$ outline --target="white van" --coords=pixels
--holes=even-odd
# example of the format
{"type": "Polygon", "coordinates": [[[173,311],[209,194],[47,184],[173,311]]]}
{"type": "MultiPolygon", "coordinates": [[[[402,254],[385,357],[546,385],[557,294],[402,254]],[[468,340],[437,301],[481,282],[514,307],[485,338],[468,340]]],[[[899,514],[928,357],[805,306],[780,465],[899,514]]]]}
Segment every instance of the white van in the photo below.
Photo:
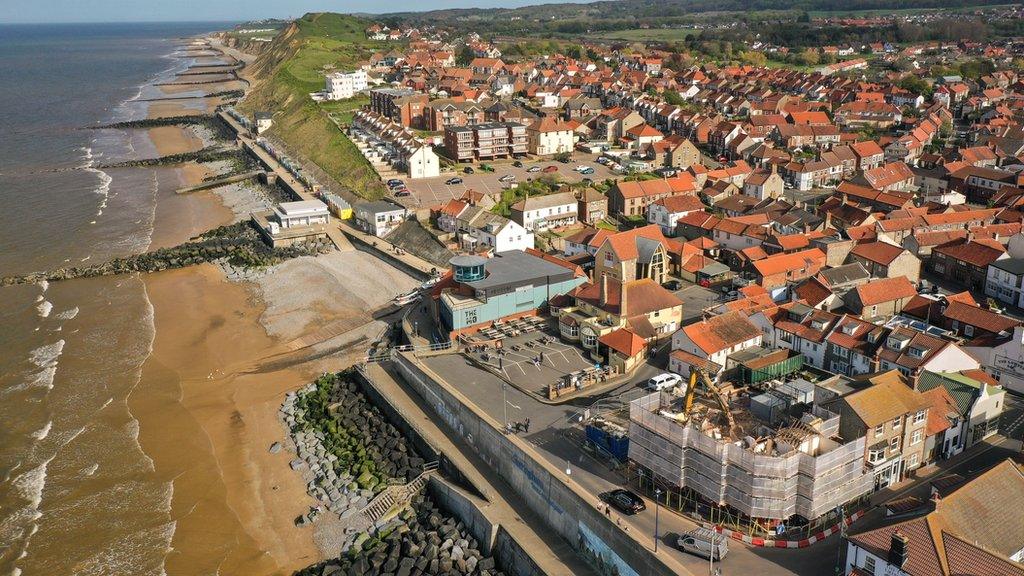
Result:
{"type": "Polygon", "coordinates": [[[647,382],[647,388],[658,391],[670,389],[678,385],[682,382],[682,377],[677,374],[671,373],[664,373],[651,378],[647,382]]]}
{"type": "Polygon", "coordinates": [[[713,553],[715,562],[721,560],[728,554],[728,538],[721,534],[709,528],[699,528],[678,536],[677,545],[682,551],[708,559],[713,553]]]}

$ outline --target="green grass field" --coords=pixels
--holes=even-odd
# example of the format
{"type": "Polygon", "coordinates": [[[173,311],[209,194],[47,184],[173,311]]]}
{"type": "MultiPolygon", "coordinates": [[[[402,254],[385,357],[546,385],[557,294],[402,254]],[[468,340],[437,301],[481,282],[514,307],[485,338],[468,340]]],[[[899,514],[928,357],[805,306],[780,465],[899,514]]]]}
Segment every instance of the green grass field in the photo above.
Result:
{"type": "Polygon", "coordinates": [[[648,29],[631,29],[599,32],[589,35],[591,37],[609,40],[619,40],[633,42],[658,41],[683,41],[688,34],[699,35],[700,30],[693,28],[652,28],[648,29]]]}

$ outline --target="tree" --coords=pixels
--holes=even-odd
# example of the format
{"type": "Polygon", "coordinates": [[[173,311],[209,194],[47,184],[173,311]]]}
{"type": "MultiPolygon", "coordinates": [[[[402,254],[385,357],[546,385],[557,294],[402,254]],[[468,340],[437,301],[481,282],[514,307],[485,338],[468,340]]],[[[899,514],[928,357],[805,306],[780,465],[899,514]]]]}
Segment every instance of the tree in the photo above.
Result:
{"type": "Polygon", "coordinates": [[[457,57],[457,63],[464,66],[470,64],[475,57],[475,54],[471,47],[466,44],[460,51],[457,57]]]}
{"type": "Polygon", "coordinates": [[[739,56],[741,62],[754,66],[762,67],[767,63],[767,58],[763,52],[749,50],[747,51],[742,51],[739,56]]]}
{"type": "Polygon", "coordinates": [[[819,62],[819,52],[813,48],[807,48],[800,52],[797,57],[797,62],[802,65],[807,66],[816,66],[819,62]]]}

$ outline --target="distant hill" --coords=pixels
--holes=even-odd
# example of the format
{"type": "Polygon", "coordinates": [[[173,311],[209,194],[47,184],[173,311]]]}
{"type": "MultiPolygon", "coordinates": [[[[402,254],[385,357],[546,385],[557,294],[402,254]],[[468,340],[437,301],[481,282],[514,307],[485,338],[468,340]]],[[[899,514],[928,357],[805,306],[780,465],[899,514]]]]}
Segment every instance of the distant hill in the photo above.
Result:
{"type": "Polygon", "coordinates": [[[955,9],[1006,4],[1006,0],[848,0],[842,3],[831,0],[604,0],[585,4],[546,4],[507,9],[499,8],[442,9],[425,12],[409,12],[386,14],[378,18],[388,22],[445,25],[464,28],[467,24],[486,22],[494,25],[494,31],[534,31],[547,30],[557,32],[568,23],[579,23],[590,29],[608,29],[600,21],[611,21],[623,24],[628,22],[658,26],[674,19],[701,17],[713,17],[715,13],[732,13],[736,19],[744,19],[758,13],[777,14],[783,12],[799,13],[829,11],[853,12],[860,11],[891,11],[917,9],[955,9]]]}

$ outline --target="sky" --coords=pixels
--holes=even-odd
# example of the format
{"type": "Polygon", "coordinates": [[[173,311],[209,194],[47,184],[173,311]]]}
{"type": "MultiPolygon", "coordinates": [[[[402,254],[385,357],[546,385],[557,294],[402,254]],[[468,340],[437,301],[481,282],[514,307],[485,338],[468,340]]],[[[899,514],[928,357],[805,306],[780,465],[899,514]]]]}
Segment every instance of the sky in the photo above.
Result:
{"type": "Polygon", "coordinates": [[[318,11],[379,13],[384,12],[419,11],[444,8],[493,7],[511,7],[551,2],[560,0],[427,0],[392,0],[385,2],[378,0],[0,0],[0,23],[53,23],[175,21],[240,21],[272,17],[279,18],[298,17],[308,12],[318,11]]]}

